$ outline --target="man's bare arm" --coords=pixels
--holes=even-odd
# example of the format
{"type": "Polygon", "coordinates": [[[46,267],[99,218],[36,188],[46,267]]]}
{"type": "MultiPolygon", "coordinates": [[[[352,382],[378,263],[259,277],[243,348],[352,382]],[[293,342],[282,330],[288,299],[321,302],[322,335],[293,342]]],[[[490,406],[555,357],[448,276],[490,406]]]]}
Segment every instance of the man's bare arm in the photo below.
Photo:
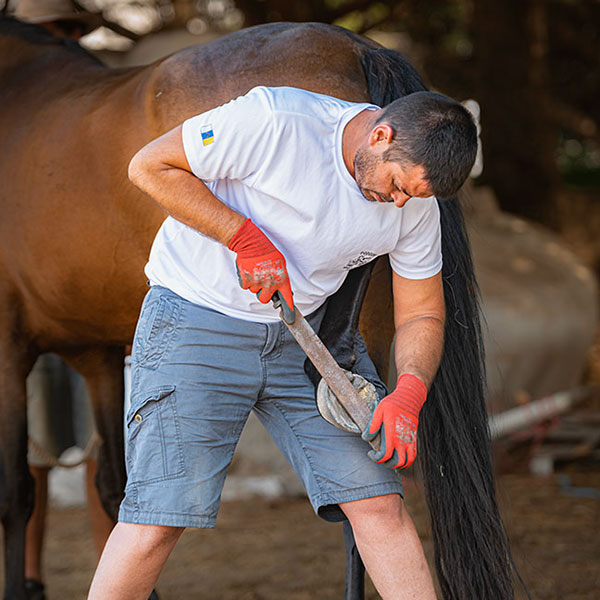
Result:
{"type": "Polygon", "coordinates": [[[404,278],[394,272],[393,279],[394,313],[396,331],[395,360],[398,375],[409,373],[419,378],[429,389],[437,371],[441,358],[444,337],[445,311],[441,273],[423,280],[412,280],[404,278]]]}
{"type": "Polygon", "coordinates": [[[182,127],[178,126],[145,146],[131,160],[128,171],[129,178],[138,188],[152,198],[167,214],[225,245],[237,254],[236,263],[241,287],[257,294],[260,302],[267,303],[278,290],[289,308],[293,309],[293,297],[284,257],[259,228],[249,219],[228,207],[215,196],[202,181],[193,174],[185,154],[182,139],[182,127]]]}
{"type": "Polygon", "coordinates": [[[240,228],[246,218],[239,213],[229,208],[213,195],[206,185],[192,173],[183,148],[181,126],[178,126],[146,145],[134,156],[129,165],[128,174],[130,180],[142,191],[155,201],[165,212],[179,221],[226,245],[240,228]]]}
{"type": "Polygon", "coordinates": [[[393,278],[394,308],[396,330],[395,357],[398,379],[395,389],[382,399],[374,411],[369,425],[363,433],[363,438],[369,441],[381,434],[381,445],[379,451],[371,450],[368,455],[375,461],[392,468],[404,468],[410,466],[415,459],[417,451],[417,432],[420,411],[427,398],[427,392],[435,376],[441,357],[444,334],[445,314],[441,274],[422,280],[409,280],[394,273],[393,278]]]}

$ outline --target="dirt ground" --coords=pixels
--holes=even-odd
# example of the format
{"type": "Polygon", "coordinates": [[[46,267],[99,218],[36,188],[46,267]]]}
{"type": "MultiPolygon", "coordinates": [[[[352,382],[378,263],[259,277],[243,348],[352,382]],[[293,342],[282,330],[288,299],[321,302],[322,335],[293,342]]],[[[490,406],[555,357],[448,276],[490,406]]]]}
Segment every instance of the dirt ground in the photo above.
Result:
{"type": "MultiPolygon", "coordinates": [[[[230,501],[223,504],[215,531],[186,531],[167,564],[159,581],[158,589],[162,600],[282,600],[340,600],[344,593],[344,558],[341,526],[324,522],[315,517],[306,499],[230,501]]],[[[599,600],[600,593],[600,503],[598,499],[578,497],[569,494],[600,492],[600,468],[596,465],[568,469],[571,485],[569,493],[561,487],[556,474],[546,478],[535,478],[525,473],[503,475],[498,478],[499,497],[517,563],[536,600],[599,600]]],[[[84,598],[94,569],[95,561],[85,509],[54,509],[49,514],[45,568],[49,600],[76,600],[84,598]]],[[[431,549],[426,512],[418,486],[411,479],[407,486],[407,502],[430,559],[431,549]]],[[[380,598],[368,581],[366,596],[368,600],[380,598]]]]}

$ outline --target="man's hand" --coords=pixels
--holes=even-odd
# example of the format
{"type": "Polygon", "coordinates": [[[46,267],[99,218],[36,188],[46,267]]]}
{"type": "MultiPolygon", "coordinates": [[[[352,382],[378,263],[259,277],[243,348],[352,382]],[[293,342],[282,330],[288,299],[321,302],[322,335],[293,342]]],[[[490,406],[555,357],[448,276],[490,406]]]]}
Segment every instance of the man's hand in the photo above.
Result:
{"type": "Polygon", "coordinates": [[[381,463],[390,468],[406,468],[414,462],[417,452],[417,431],[419,419],[419,413],[426,399],[427,389],[424,383],[414,375],[404,374],[399,377],[395,390],[381,400],[374,411],[369,424],[361,436],[368,442],[375,438],[377,434],[381,432],[381,446],[379,451],[370,450],[368,455],[374,462],[381,463]]]}
{"type": "Polygon", "coordinates": [[[241,287],[257,294],[259,301],[266,304],[270,301],[274,293],[279,291],[283,299],[290,309],[293,310],[293,297],[286,266],[286,262],[283,256],[259,228],[248,218],[228,243],[228,248],[237,253],[236,263],[241,287]]]}

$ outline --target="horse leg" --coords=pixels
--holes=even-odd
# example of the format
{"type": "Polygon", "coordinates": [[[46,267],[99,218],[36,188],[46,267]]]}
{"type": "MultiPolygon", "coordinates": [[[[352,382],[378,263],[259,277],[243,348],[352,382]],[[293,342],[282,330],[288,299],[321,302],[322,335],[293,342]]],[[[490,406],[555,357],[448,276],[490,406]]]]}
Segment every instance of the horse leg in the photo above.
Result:
{"type": "Polygon", "coordinates": [[[93,411],[96,428],[102,441],[99,452],[96,484],[103,507],[111,519],[116,522],[119,506],[122,499],[126,480],[124,457],[123,422],[124,374],[124,347],[109,347],[91,348],[75,354],[62,354],[66,361],[85,377],[93,411]]]}
{"type": "Polygon", "coordinates": [[[387,384],[390,367],[390,350],[393,340],[395,329],[393,318],[393,303],[391,279],[391,270],[388,260],[384,259],[376,261],[372,271],[360,313],[359,327],[368,349],[368,353],[376,368],[378,374],[382,381],[387,384]]]}
{"type": "Polygon", "coordinates": [[[345,547],[346,565],[345,591],[344,600],[364,600],[364,584],[365,568],[357,548],[351,523],[347,520],[343,522],[343,534],[345,547]]]}
{"type": "MultiPolygon", "coordinates": [[[[393,323],[389,317],[392,312],[391,290],[389,270],[386,260],[377,260],[350,271],[343,285],[329,300],[318,335],[342,368],[351,370],[356,360],[356,353],[354,349],[355,334],[360,323],[370,354],[384,383],[388,374],[389,348],[393,335],[393,323]],[[369,306],[367,311],[361,314],[361,310],[365,296],[369,306]]],[[[345,600],[364,600],[364,566],[355,543],[352,527],[348,522],[344,522],[344,538],[346,558],[346,583],[345,600]]],[[[314,384],[318,383],[320,376],[308,358],[304,368],[314,384]]],[[[369,377],[358,370],[358,374],[369,377]]]]}
{"type": "MultiPolygon", "coordinates": [[[[326,310],[318,333],[320,338],[342,368],[351,370],[356,360],[356,354],[354,350],[354,336],[357,329],[360,311],[367,289],[372,271],[376,261],[373,261],[360,267],[351,270],[339,290],[328,299],[326,310]]],[[[316,387],[321,377],[308,358],[305,363],[305,371],[316,387]]]]}
{"type": "MultiPolygon", "coordinates": [[[[391,291],[391,279],[388,261],[384,259],[373,262],[351,271],[341,288],[329,301],[319,333],[320,337],[341,366],[351,370],[356,358],[354,350],[354,334],[359,325],[370,355],[381,379],[386,383],[389,369],[389,349],[394,335],[394,323],[390,317],[393,313],[393,301],[391,291]]],[[[348,522],[344,522],[344,538],[346,558],[346,585],[345,600],[364,600],[364,566],[355,543],[352,527],[348,522]]],[[[308,360],[305,369],[314,382],[320,378],[308,360]]]]}
{"type": "Polygon", "coordinates": [[[22,340],[9,334],[10,329],[4,328],[5,333],[0,339],[0,517],[4,530],[5,600],[25,600],[24,573],[25,532],[27,522],[33,510],[34,496],[33,480],[29,473],[27,462],[27,422],[25,377],[32,363],[28,356],[22,340]]]}
{"type": "MultiPolygon", "coordinates": [[[[124,456],[123,412],[124,398],[124,346],[113,346],[88,349],[82,352],[63,355],[66,361],[85,377],[93,411],[96,429],[102,441],[97,463],[96,484],[102,505],[104,509],[113,522],[117,521],[119,507],[123,496],[126,480],[124,456]]],[[[148,600],[158,600],[158,594],[153,590],[148,600]]]]}

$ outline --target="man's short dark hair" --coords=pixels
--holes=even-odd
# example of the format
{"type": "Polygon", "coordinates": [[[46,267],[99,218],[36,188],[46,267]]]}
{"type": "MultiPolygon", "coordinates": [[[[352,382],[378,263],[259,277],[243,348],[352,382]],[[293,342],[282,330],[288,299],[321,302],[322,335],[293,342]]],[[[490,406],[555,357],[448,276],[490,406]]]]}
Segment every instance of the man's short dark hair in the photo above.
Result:
{"type": "Polygon", "coordinates": [[[471,171],[477,153],[477,132],[475,123],[469,111],[459,103],[441,94],[433,92],[416,92],[396,100],[385,107],[376,124],[387,122],[394,131],[393,143],[383,155],[383,160],[412,165],[421,165],[425,168],[426,178],[434,195],[440,198],[448,198],[456,195],[471,171]]]}

